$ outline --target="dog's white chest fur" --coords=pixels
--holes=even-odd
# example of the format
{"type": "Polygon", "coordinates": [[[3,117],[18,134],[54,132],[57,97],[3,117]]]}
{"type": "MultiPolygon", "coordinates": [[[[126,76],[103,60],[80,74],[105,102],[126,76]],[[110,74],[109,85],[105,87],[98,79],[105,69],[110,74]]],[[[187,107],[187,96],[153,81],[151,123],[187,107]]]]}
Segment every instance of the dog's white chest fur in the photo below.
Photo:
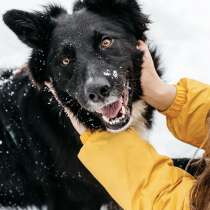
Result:
{"type": "Polygon", "coordinates": [[[147,141],[148,135],[148,130],[146,126],[146,121],[143,115],[145,113],[146,109],[147,106],[143,100],[138,100],[140,101],[135,102],[132,107],[132,119],[131,126],[136,129],[140,136],[147,141]]]}

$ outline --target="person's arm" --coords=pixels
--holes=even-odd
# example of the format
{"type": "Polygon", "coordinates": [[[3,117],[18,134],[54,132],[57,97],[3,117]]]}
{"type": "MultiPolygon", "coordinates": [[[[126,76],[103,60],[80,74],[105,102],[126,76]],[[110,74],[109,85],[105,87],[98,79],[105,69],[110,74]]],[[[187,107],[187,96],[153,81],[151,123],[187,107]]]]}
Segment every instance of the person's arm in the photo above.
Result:
{"type": "Polygon", "coordinates": [[[78,156],[81,161],[84,165],[104,187],[112,197],[120,206],[126,210],[139,210],[143,209],[150,210],[158,210],[162,209],[169,210],[189,210],[190,193],[195,181],[189,174],[182,170],[173,166],[172,161],[168,158],[160,155],[155,151],[153,147],[140,138],[137,133],[132,129],[116,134],[105,132],[84,133],[81,137],[82,141],[84,144],[78,156]]]}
{"type": "MultiPolygon", "coordinates": [[[[162,209],[169,210],[189,210],[190,197],[192,188],[196,181],[186,172],[173,166],[172,161],[168,158],[160,155],[154,150],[152,146],[148,144],[142,139],[138,135],[134,130],[130,129],[129,130],[116,134],[105,132],[96,132],[92,133],[86,132],[80,137],[84,145],[80,151],[78,157],[84,165],[104,187],[120,206],[126,210],[139,210],[143,209],[150,210],[158,210],[162,209]]],[[[176,88],[173,86],[167,86],[171,90],[162,88],[161,95],[171,95],[165,99],[161,98],[161,106],[158,108],[163,110],[168,108],[175,99],[176,102],[176,88]]],[[[160,105],[158,100],[155,100],[153,106],[160,105]]],[[[79,133],[80,129],[76,128],[79,133]]]]}
{"type": "Polygon", "coordinates": [[[207,139],[208,132],[207,119],[208,114],[210,110],[210,86],[199,82],[194,80],[187,79],[183,79],[179,81],[176,87],[177,89],[176,97],[171,106],[167,110],[163,112],[167,117],[167,124],[169,129],[175,136],[177,138],[185,142],[193,145],[199,147],[203,146],[205,150],[205,139],[207,139]]]}
{"type": "Polygon", "coordinates": [[[160,79],[155,69],[154,64],[152,59],[148,47],[144,43],[140,41],[139,44],[139,49],[144,51],[144,62],[142,66],[141,86],[142,86],[144,96],[142,97],[146,102],[160,111],[167,116],[167,124],[169,129],[176,138],[185,142],[193,145],[199,147],[204,146],[203,144],[208,134],[206,119],[210,110],[210,85],[207,85],[194,80],[186,79],[182,79],[176,86],[167,84],[160,79]]]}
{"type": "MultiPolygon", "coordinates": [[[[172,161],[168,158],[160,155],[155,151],[153,147],[140,138],[135,130],[131,129],[115,134],[107,132],[97,132],[91,133],[84,130],[86,130],[68,110],[65,110],[77,132],[81,134],[81,140],[84,145],[77,156],[83,164],[103,186],[111,196],[120,206],[126,210],[139,210],[143,209],[148,210],[158,210],[162,209],[169,210],[190,210],[190,194],[195,182],[194,178],[186,172],[178,168],[174,167],[172,161]]],[[[46,85],[55,97],[57,97],[50,83],[46,83],[46,85]]]]}

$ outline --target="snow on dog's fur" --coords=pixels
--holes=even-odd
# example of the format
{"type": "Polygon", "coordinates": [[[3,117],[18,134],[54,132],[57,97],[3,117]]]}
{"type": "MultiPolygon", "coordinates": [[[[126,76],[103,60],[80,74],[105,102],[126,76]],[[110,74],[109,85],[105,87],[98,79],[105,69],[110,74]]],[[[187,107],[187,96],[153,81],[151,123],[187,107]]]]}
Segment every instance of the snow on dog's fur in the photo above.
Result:
{"type": "MultiPolygon", "coordinates": [[[[0,95],[0,138],[3,142],[1,149],[0,162],[5,164],[0,164],[0,204],[6,206],[47,205],[48,209],[98,210],[104,204],[112,203],[112,200],[103,188],[83,166],[78,159],[77,155],[81,147],[81,143],[63,108],[70,111],[83,125],[92,130],[100,129],[118,132],[132,125],[142,134],[143,130],[149,129],[152,124],[153,108],[141,100],[142,92],[140,84],[141,66],[143,53],[135,48],[139,39],[146,41],[145,33],[148,29],[149,20],[147,16],[143,14],[139,6],[135,0],[85,0],[76,2],[73,14],[68,14],[64,8],[53,5],[47,6],[43,12],[27,12],[19,10],[8,11],[3,18],[8,27],[17,35],[20,40],[32,49],[32,53],[28,62],[29,70],[15,75],[9,71],[2,74],[2,79],[7,81],[1,86],[0,95]],[[53,96],[46,86],[50,81],[55,92],[53,96]]],[[[159,60],[154,50],[151,51],[159,75],[159,60]]],[[[114,204],[109,206],[116,208],[114,204]]]]}

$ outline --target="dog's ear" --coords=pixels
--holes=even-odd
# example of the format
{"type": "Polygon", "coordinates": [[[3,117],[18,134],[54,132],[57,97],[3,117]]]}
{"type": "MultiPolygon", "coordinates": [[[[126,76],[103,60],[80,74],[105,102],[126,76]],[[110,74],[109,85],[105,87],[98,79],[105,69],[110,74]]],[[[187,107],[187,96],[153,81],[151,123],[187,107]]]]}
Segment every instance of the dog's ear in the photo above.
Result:
{"type": "Polygon", "coordinates": [[[79,0],[75,2],[73,6],[73,13],[78,11],[86,7],[85,6],[85,5],[83,1],[81,0],[79,0]]]}
{"type": "Polygon", "coordinates": [[[88,10],[98,14],[104,16],[108,17],[123,24],[127,30],[128,30],[133,34],[135,35],[137,39],[141,39],[143,40],[145,39],[144,32],[148,30],[148,25],[150,21],[147,15],[143,14],[139,4],[138,4],[136,0],[79,0],[75,3],[73,11],[75,12],[85,8],[88,10]]]}
{"type": "Polygon", "coordinates": [[[19,10],[11,10],[7,12],[3,15],[3,19],[6,25],[17,35],[19,39],[30,47],[33,48],[37,48],[41,49],[45,47],[46,45],[53,28],[54,28],[55,23],[54,18],[55,18],[60,14],[65,12],[66,11],[61,8],[56,6],[51,5],[47,7],[45,7],[45,12],[35,12],[31,13],[19,10]]]}
{"type": "Polygon", "coordinates": [[[10,10],[4,14],[3,19],[6,25],[17,35],[19,39],[30,47],[35,48],[42,48],[46,41],[53,26],[53,24],[49,17],[50,16],[44,16],[40,15],[42,14],[25,12],[20,10],[10,10]]]}

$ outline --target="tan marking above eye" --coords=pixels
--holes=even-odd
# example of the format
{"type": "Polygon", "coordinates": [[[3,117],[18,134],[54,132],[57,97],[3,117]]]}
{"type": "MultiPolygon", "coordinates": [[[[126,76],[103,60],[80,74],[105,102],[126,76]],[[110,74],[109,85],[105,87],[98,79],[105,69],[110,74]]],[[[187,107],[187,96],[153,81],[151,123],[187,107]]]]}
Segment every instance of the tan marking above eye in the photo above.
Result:
{"type": "Polygon", "coordinates": [[[62,64],[66,66],[67,65],[69,65],[71,60],[69,59],[71,58],[65,58],[62,60],[62,64]]]}
{"type": "Polygon", "coordinates": [[[113,44],[113,40],[110,38],[104,38],[106,39],[102,40],[101,44],[101,48],[106,49],[106,48],[110,48],[112,45],[113,44]]]}

